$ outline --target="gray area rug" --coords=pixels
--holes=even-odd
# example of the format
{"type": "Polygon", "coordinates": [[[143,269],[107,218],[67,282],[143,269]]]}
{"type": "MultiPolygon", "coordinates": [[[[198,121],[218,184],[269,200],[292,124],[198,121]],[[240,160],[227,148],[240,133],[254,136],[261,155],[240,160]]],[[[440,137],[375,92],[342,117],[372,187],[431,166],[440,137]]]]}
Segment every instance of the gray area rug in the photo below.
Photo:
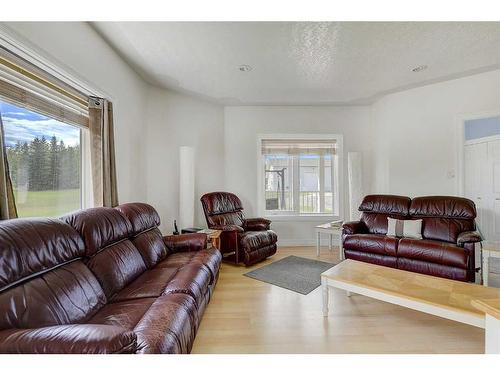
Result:
{"type": "Polygon", "coordinates": [[[289,256],[280,260],[247,273],[243,275],[251,278],[265,282],[306,295],[321,285],[321,273],[334,266],[336,264],[294,256],[289,256]]]}

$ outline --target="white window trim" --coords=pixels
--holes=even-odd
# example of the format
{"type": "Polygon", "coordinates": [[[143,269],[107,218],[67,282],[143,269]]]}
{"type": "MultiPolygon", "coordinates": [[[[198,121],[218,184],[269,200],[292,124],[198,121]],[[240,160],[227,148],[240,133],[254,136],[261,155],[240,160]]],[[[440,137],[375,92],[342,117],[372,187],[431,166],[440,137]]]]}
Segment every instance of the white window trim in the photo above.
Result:
{"type": "Polygon", "coordinates": [[[329,134],[321,133],[319,134],[257,134],[256,148],[257,170],[257,207],[259,215],[263,217],[269,218],[275,221],[315,221],[326,220],[324,221],[342,220],[344,212],[343,169],[343,134],[329,134]],[[338,215],[327,215],[323,213],[317,214],[300,214],[294,213],[282,214],[284,213],[271,214],[265,210],[264,201],[264,183],[263,179],[264,173],[264,166],[262,162],[262,140],[266,139],[282,139],[286,140],[307,139],[313,140],[322,139],[335,139],[338,146],[338,166],[337,170],[338,176],[338,215]]]}
{"type": "MultiPolygon", "coordinates": [[[[90,96],[95,96],[107,98],[113,102],[115,109],[118,105],[118,99],[98,86],[94,83],[84,78],[71,68],[47,53],[22,36],[7,25],[0,23],[0,44],[9,50],[36,66],[78,90],[90,96]]],[[[90,135],[88,130],[80,126],[81,132],[80,142],[81,152],[81,203],[82,209],[94,207],[93,196],[90,151],[90,135]]]]}

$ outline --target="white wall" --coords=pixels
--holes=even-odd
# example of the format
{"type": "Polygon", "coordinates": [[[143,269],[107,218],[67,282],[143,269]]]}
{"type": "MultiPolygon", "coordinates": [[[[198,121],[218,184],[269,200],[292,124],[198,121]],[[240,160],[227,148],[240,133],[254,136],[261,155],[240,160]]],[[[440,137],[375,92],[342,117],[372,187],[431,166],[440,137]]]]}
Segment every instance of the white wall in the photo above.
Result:
{"type": "Polygon", "coordinates": [[[375,131],[375,139],[376,149],[373,187],[376,192],[400,194],[410,196],[429,195],[454,195],[459,193],[457,181],[458,165],[458,121],[461,116],[491,110],[500,110],[500,71],[494,71],[413,89],[389,95],[376,102],[372,107],[372,121],[375,131]]]}
{"type": "MultiPolygon", "coordinates": [[[[172,231],[172,220],[178,217],[178,148],[183,145],[194,146],[197,152],[195,225],[203,226],[205,222],[198,199],[204,192],[216,190],[231,190],[241,197],[248,216],[257,215],[256,156],[256,138],[258,133],[340,133],[344,135],[344,161],[348,151],[361,151],[363,155],[364,192],[394,193],[412,196],[428,194],[457,194],[457,139],[456,119],[461,114],[500,110],[500,71],[485,73],[387,95],[370,106],[362,107],[285,107],[223,107],[153,87],[144,82],[101,38],[87,23],[5,23],[28,44],[33,44],[56,62],[73,71],[110,96],[114,102],[119,201],[148,201],[160,211],[164,230],[172,231]]],[[[273,226],[277,231],[282,244],[312,242],[314,222],[275,222],[273,226]]],[[[344,183],[347,171],[344,164],[344,183]]]]}
{"type": "Polygon", "coordinates": [[[207,227],[199,198],[206,192],[224,189],[224,137],[223,124],[224,118],[222,106],[217,105],[157,88],[151,87],[148,92],[147,99],[147,111],[146,115],[148,128],[146,139],[146,162],[147,178],[142,182],[147,188],[147,200],[159,211],[162,222],[162,230],[172,232],[173,220],[179,218],[179,146],[192,146],[195,150],[195,226],[207,227]]]}
{"type": "Polygon", "coordinates": [[[16,23],[11,22],[3,24],[20,36],[19,41],[29,46],[33,45],[56,64],[74,72],[87,81],[94,87],[105,92],[112,99],[114,106],[115,140],[117,167],[118,193],[120,202],[142,201],[146,199],[145,173],[143,153],[143,142],[142,137],[145,130],[145,113],[144,109],[146,88],[146,84],[104,41],[87,23],[81,22],[66,23],[62,22],[30,22],[16,23]]]}
{"type": "MultiPolygon", "coordinates": [[[[314,133],[344,134],[344,187],[347,180],[346,160],[348,151],[362,151],[364,165],[363,169],[364,185],[365,191],[370,191],[372,150],[372,129],[370,123],[370,107],[288,106],[258,106],[256,107],[226,107],[224,113],[225,171],[225,186],[227,190],[233,192],[239,196],[244,206],[247,218],[261,214],[257,210],[257,134],[314,133]]],[[[273,229],[277,231],[281,245],[294,244],[312,244],[314,237],[313,227],[326,219],[315,221],[273,221],[273,229]]],[[[347,216],[348,210],[347,199],[345,199],[344,211],[347,216]]],[[[344,197],[347,197],[347,190],[344,188],[344,197]]]]}

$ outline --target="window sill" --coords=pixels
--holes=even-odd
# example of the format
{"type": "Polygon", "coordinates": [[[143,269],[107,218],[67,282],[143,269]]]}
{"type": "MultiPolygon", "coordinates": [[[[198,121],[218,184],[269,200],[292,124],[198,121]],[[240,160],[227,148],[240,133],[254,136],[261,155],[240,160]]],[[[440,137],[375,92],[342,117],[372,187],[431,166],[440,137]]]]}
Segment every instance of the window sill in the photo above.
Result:
{"type": "Polygon", "coordinates": [[[263,215],[263,217],[272,221],[277,222],[324,222],[324,223],[338,220],[342,220],[339,216],[323,215],[263,215]]]}

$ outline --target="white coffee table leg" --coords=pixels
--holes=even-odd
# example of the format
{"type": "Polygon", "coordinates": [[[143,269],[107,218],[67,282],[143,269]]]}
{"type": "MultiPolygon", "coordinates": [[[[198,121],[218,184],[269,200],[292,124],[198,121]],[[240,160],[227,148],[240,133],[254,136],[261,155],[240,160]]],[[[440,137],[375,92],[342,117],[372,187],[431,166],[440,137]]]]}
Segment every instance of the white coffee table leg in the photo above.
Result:
{"type": "Polygon", "coordinates": [[[328,312],[329,294],[328,285],[327,285],[326,281],[322,279],[322,304],[323,316],[326,317],[328,316],[328,312]]]}
{"type": "Polygon", "coordinates": [[[486,313],[485,322],[485,354],[500,354],[500,321],[494,317],[486,313]]]}
{"type": "Polygon", "coordinates": [[[488,286],[489,268],[489,254],[488,252],[483,250],[483,259],[482,270],[483,284],[484,286],[488,286]]]}
{"type": "Polygon", "coordinates": [[[321,256],[320,255],[320,232],[317,232],[317,236],[316,247],[317,257],[321,256]]]}

